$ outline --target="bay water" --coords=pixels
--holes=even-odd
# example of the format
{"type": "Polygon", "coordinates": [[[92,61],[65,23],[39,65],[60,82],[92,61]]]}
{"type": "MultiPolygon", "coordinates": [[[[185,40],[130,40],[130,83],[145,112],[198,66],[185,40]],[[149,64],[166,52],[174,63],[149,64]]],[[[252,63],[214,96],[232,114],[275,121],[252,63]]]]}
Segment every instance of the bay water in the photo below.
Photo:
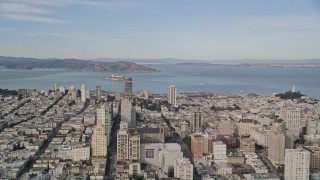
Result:
{"type": "Polygon", "coordinates": [[[177,93],[186,92],[204,92],[227,93],[238,95],[246,95],[249,93],[255,93],[259,95],[270,95],[274,93],[290,91],[295,84],[296,90],[311,97],[320,98],[320,68],[292,68],[262,67],[245,67],[223,66],[176,65],[170,64],[143,64],[146,66],[161,70],[160,72],[144,73],[121,73],[99,72],[75,72],[62,69],[41,69],[25,70],[7,69],[0,66],[0,88],[5,89],[32,88],[39,90],[49,90],[51,84],[56,83],[67,88],[71,85],[75,85],[76,89],[80,89],[81,84],[85,84],[90,90],[95,90],[95,85],[100,84],[103,90],[113,91],[116,90],[123,90],[124,86],[123,82],[118,82],[102,80],[105,76],[118,75],[122,75],[128,77],[132,77],[133,81],[133,90],[136,92],[147,89],[152,93],[167,93],[167,87],[174,84],[177,88],[177,93]]]}

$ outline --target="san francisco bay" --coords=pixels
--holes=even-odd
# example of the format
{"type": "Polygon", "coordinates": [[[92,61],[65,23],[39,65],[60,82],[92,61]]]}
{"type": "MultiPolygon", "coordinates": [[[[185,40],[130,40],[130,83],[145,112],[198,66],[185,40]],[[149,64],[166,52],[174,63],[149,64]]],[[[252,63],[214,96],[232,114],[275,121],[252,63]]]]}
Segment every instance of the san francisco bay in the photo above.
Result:
{"type": "Polygon", "coordinates": [[[166,64],[143,64],[146,66],[161,70],[160,72],[146,73],[122,73],[100,72],[76,72],[59,69],[43,69],[23,70],[7,69],[0,66],[0,88],[7,89],[30,88],[35,88],[38,90],[48,90],[51,84],[56,83],[67,88],[71,85],[75,85],[78,89],[84,83],[90,90],[94,90],[96,85],[100,84],[103,90],[123,90],[123,83],[103,80],[104,76],[121,75],[133,78],[133,90],[137,92],[148,88],[151,93],[166,93],[169,85],[176,85],[178,93],[185,92],[205,92],[228,93],[239,95],[246,95],[249,93],[255,93],[259,95],[270,95],[273,93],[289,91],[294,84],[297,90],[311,97],[320,98],[320,68],[284,68],[248,67],[214,66],[180,65],[166,64]]]}

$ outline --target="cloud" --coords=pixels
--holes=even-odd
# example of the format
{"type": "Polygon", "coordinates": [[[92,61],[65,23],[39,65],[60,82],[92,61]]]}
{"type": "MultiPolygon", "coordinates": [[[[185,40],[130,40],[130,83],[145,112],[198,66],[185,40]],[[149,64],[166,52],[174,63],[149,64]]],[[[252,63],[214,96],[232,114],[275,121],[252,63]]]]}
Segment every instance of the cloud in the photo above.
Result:
{"type": "Polygon", "coordinates": [[[63,20],[51,18],[38,16],[36,15],[22,14],[8,13],[6,14],[2,14],[2,17],[4,17],[8,19],[22,21],[33,22],[37,23],[50,24],[64,24],[68,22],[63,20]]]}
{"type": "Polygon", "coordinates": [[[6,13],[19,13],[42,14],[47,14],[50,12],[46,9],[37,7],[25,4],[19,3],[9,3],[3,2],[5,3],[0,3],[0,11],[6,13]]]}
{"type": "Polygon", "coordinates": [[[110,9],[124,9],[132,7],[135,3],[131,2],[133,1],[125,0],[120,0],[122,1],[116,0],[107,1],[103,0],[11,0],[11,2],[22,3],[33,5],[48,6],[72,6],[76,5],[83,6],[94,6],[99,8],[110,9]]]}
{"type": "Polygon", "coordinates": [[[0,32],[11,32],[16,30],[16,28],[12,28],[0,27],[0,32]]]}
{"type": "Polygon", "coordinates": [[[67,23],[67,21],[54,18],[50,17],[46,17],[50,14],[53,14],[48,9],[43,7],[39,7],[38,5],[30,4],[19,2],[17,2],[13,0],[13,2],[0,2],[0,16],[7,19],[21,21],[31,22],[35,23],[52,24],[62,24],[67,23]]]}
{"type": "Polygon", "coordinates": [[[0,17],[12,20],[24,21],[36,23],[51,24],[63,24],[68,22],[68,21],[55,18],[50,16],[56,13],[54,11],[58,8],[65,8],[69,6],[94,6],[95,8],[110,9],[116,9],[114,10],[122,9],[126,9],[132,7],[133,3],[130,1],[123,0],[125,1],[111,0],[112,1],[97,0],[3,0],[0,3],[0,17]]]}
{"type": "Polygon", "coordinates": [[[101,39],[96,39],[83,32],[64,33],[62,32],[29,32],[25,34],[25,35],[29,37],[39,37],[48,36],[60,38],[78,39],[79,40],[86,40],[101,41],[101,39]]]}
{"type": "Polygon", "coordinates": [[[319,19],[312,18],[308,17],[298,16],[288,16],[290,17],[270,18],[262,18],[251,20],[245,20],[241,21],[236,24],[237,28],[235,29],[233,28],[235,31],[243,29],[251,30],[262,29],[274,29],[278,30],[280,29],[293,31],[294,30],[320,30],[319,19]]]}

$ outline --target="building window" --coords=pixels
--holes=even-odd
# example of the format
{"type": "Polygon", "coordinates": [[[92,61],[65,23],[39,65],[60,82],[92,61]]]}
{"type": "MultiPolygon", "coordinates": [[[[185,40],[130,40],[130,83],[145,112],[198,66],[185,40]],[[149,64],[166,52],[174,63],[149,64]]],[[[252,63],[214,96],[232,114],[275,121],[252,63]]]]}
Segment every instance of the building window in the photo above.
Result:
{"type": "Polygon", "coordinates": [[[154,149],[146,149],[146,158],[154,158],[154,149]]]}

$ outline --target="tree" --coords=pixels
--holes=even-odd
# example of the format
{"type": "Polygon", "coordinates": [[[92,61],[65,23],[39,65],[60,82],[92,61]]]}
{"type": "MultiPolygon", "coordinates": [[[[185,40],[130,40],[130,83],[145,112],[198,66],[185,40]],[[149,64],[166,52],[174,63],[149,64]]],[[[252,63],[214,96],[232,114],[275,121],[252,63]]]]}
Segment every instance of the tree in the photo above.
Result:
{"type": "Polygon", "coordinates": [[[135,175],[134,180],[143,180],[144,178],[140,176],[136,176],[135,175]]]}
{"type": "Polygon", "coordinates": [[[284,169],[285,167],[284,166],[280,167],[280,165],[277,169],[277,173],[279,174],[283,174],[284,173],[284,169]]]}
{"type": "Polygon", "coordinates": [[[284,93],[277,94],[276,97],[280,97],[282,99],[299,99],[303,96],[305,96],[305,95],[300,93],[300,91],[294,92],[288,91],[284,93]]]}
{"type": "Polygon", "coordinates": [[[184,144],[186,145],[188,149],[191,149],[191,138],[189,137],[187,137],[183,139],[184,144]]]}

